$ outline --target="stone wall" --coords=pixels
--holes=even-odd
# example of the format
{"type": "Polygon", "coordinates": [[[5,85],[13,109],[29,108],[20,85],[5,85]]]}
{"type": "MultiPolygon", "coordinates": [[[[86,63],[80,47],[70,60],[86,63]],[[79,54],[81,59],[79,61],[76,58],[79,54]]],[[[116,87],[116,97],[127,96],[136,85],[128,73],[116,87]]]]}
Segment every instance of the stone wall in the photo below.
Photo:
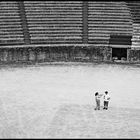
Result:
{"type": "Polygon", "coordinates": [[[103,61],[111,61],[111,48],[105,47],[90,47],[84,46],[86,47],[74,46],[67,47],[63,46],[58,46],[60,47],[38,47],[20,48],[1,48],[0,51],[0,62],[1,64],[6,63],[26,63],[30,62],[34,63],[38,62],[56,62],[63,61],[67,62],[68,61],[80,62],[84,62],[103,61]]]}

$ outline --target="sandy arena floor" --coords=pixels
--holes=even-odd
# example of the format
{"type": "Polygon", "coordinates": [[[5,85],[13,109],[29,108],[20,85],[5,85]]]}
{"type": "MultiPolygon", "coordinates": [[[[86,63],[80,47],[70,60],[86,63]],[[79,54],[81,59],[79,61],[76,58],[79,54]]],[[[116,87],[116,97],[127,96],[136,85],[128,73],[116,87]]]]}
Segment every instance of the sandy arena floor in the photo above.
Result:
{"type": "Polygon", "coordinates": [[[140,138],[140,67],[125,65],[105,64],[67,63],[65,64],[59,64],[47,65],[49,64],[23,67],[5,67],[0,69],[0,79],[1,77],[0,86],[0,138],[140,138]],[[111,101],[109,105],[110,107],[108,111],[102,111],[104,110],[97,111],[93,110],[95,106],[94,93],[98,91],[103,94],[105,90],[108,90],[111,96],[111,101]]]}

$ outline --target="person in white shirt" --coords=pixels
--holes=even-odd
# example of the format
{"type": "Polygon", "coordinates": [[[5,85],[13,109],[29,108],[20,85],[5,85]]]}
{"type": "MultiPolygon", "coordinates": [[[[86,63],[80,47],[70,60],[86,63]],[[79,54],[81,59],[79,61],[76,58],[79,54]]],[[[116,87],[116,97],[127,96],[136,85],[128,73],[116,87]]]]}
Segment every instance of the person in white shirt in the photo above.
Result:
{"type": "Polygon", "coordinates": [[[104,101],[104,108],[103,109],[107,110],[108,109],[108,105],[110,100],[110,94],[109,96],[108,91],[105,91],[105,93],[103,97],[104,101]]]}

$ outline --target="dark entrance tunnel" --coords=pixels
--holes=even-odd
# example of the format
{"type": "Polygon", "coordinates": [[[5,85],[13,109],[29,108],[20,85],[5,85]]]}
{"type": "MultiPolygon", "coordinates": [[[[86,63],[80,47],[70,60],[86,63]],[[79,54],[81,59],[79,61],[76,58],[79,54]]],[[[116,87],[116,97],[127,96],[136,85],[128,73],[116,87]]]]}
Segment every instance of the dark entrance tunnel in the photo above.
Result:
{"type": "Polygon", "coordinates": [[[112,60],[127,60],[127,50],[128,46],[131,46],[132,44],[132,40],[131,42],[132,36],[130,35],[117,35],[113,34],[111,35],[110,36],[109,43],[112,47],[112,60]]]}
{"type": "Polygon", "coordinates": [[[123,59],[127,60],[127,48],[112,48],[112,58],[117,58],[118,60],[122,60],[123,59]]]}

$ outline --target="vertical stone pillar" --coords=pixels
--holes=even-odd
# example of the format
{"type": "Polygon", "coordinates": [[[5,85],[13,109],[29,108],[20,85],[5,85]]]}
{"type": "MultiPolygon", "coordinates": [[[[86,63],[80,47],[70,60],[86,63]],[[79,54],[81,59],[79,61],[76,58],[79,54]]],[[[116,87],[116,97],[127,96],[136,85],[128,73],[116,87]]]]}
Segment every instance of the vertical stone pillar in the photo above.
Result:
{"type": "Polygon", "coordinates": [[[22,30],[23,28],[24,42],[26,44],[30,44],[30,36],[28,26],[26,15],[24,4],[24,1],[18,1],[19,9],[19,13],[21,20],[22,30]]]}

